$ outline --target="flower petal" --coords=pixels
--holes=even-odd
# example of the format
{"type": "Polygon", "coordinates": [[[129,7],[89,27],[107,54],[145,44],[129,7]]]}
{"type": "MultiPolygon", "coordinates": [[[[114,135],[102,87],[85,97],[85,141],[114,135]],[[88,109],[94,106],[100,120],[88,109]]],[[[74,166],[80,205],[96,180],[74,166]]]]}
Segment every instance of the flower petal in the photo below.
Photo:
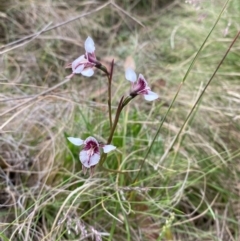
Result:
{"type": "Polygon", "coordinates": [[[85,142],[79,138],[70,137],[66,138],[73,144],[77,146],[80,146],[85,142]]]}
{"type": "Polygon", "coordinates": [[[126,69],[125,74],[125,78],[130,81],[133,82],[135,82],[137,80],[137,76],[135,72],[131,68],[127,68],[129,69],[126,69]]]}
{"type": "Polygon", "coordinates": [[[85,69],[82,71],[81,72],[82,75],[85,76],[90,77],[94,74],[94,70],[92,68],[89,68],[85,69]]]}
{"type": "Polygon", "coordinates": [[[116,147],[112,145],[105,145],[101,148],[103,148],[103,152],[106,153],[107,153],[111,151],[116,149],[116,147]]]}
{"type": "Polygon", "coordinates": [[[92,38],[90,37],[88,37],[85,42],[85,48],[86,52],[91,53],[93,53],[95,50],[94,42],[92,38]]]}
{"type": "Polygon", "coordinates": [[[84,55],[81,55],[81,56],[74,60],[71,65],[73,71],[74,70],[75,70],[77,66],[81,64],[83,61],[84,63],[85,58],[84,55]]]}
{"type": "Polygon", "coordinates": [[[84,69],[84,64],[80,64],[80,65],[76,67],[73,71],[73,73],[78,74],[82,73],[82,72],[84,69]]]}
{"type": "Polygon", "coordinates": [[[142,74],[139,74],[138,81],[140,82],[144,82],[147,87],[148,85],[148,84],[146,80],[142,74]]]}
{"type": "Polygon", "coordinates": [[[89,152],[85,150],[82,150],[79,155],[79,158],[81,162],[84,167],[89,168],[92,166],[94,166],[99,162],[100,158],[100,154],[98,153],[94,153],[93,155],[89,155],[89,152]]]}
{"type": "Polygon", "coordinates": [[[155,100],[155,99],[159,98],[158,94],[154,93],[156,92],[148,91],[148,94],[145,94],[144,97],[146,100],[151,101],[155,100]]]}

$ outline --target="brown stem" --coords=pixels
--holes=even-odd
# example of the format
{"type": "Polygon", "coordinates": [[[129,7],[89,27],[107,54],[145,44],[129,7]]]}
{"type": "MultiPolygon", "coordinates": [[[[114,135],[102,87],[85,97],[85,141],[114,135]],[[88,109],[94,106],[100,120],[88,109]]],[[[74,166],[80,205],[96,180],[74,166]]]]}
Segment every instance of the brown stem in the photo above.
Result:
{"type": "Polygon", "coordinates": [[[112,80],[113,72],[114,64],[114,60],[112,60],[111,66],[110,75],[108,75],[108,109],[109,115],[110,131],[112,128],[112,116],[111,101],[111,90],[112,80]]]}
{"type": "Polygon", "coordinates": [[[116,114],[114,121],[113,126],[110,133],[107,143],[108,144],[110,144],[112,140],[112,138],[116,128],[120,115],[121,112],[123,108],[122,102],[123,103],[124,96],[122,96],[122,98],[120,100],[116,114]]]}
{"type": "MultiPolygon", "coordinates": [[[[112,140],[113,135],[117,125],[121,111],[123,107],[122,106],[123,101],[124,97],[123,95],[118,105],[117,111],[114,122],[113,126],[112,126],[110,134],[108,139],[107,144],[110,144],[112,140]]],[[[99,166],[102,167],[102,166],[105,161],[107,157],[107,153],[103,153],[101,156],[99,163],[99,166]]]]}

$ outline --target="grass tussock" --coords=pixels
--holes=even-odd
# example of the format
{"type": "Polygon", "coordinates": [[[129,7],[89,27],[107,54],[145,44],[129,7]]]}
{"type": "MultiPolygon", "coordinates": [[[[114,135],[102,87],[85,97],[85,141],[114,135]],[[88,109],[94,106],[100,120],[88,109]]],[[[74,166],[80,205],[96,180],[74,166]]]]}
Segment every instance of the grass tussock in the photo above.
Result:
{"type": "Polygon", "coordinates": [[[229,1],[222,13],[226,1],[150,1],[117,1],[110,3],[103,1],[10,1],[0,1],[0,177],[0,239],[5,241],[12,240],[119,240],[239,240],[240,209],[239,196],[240,117],[239,104],[240,100],[239,73],[239,39],[233,46],[200,100],[198,99],[239,30],[240,3],[236,0],[229,1]],[[94,136],[105,143],[109,133],[107,118],[107,88],[105,76],[97,70],[93,78],[86,78],[78,74],[69,81],[63,80],[69,73],[64,67],[82,53],[84,41],[88,35],[95,40],[97,57],[107,65],[115,58],[113,86],[113,112],[115,113],[120,96],[128,94],[129,86],[124,78],[124,66],[132,61],[136,66],[136,72],[144,75],[151,85],[152,90],[160,95],[160,100],[146,103],[140,96],[133,100],[121,115],[113,141],[118,150],[109,155],[103,169],[97,168],[92,178],[83,175],[78,157],[79,149],[68,142],[66,137],[73,136],[84,138],[94,136]],[[197,52],[198,57],[187,75],[186,74],[197,52]],[[163,119],[163,125],[154,142],[152,142],[163,119]],[[150,151],[146,159],[142,161],[151,145],[150,151]],[[172,102],[179,88],[176,100],[172,102]],[[104,169],[116,170],[121,172],[108,171],[104,169]],[[205,45],[199,50],[207,37],[205,45]]]}

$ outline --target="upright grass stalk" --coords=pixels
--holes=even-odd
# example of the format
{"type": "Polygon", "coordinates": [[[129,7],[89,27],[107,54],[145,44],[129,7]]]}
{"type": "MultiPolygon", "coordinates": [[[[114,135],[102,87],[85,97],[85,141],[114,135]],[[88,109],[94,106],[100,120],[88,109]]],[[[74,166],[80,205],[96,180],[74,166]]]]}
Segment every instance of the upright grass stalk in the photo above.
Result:
{"type": "MultiPolygon", "coordinates": [[[[140,164],[140,167],[138,172],[134,180],[133,179],[133,184],[136,182],[142,169],[145,162],[149,154],[150,153],[155,141],[161,130],[164,122],[165,122],[166,118],[168,115],[179,94],[181,89],[187,78],[190,72],[198,58],[201,52],[207,41],[211,35],[216,26],[220,19],[230,0],[227,0],[224,5],[218,17],[209,33],[205,39],[203,43],[196,54],[187,71],[182,81],[179,86],[177,91],[166,113],[163,118],[155,135],[145,155],[140,164]]],[[[157,169],[158,167],[167,155],[171,149],[175,142],[179,136],[183,128],[184,124],[180,130],[177,135],[172,142],[160,160],[156,168],[157,169]]],[[[190,116],[192,113],[191,111],[190,116]]],[[[236,41],[235,39],[234,43],[236,41]]],[[[223,58],[222,62],[224,60],[223,58]]],[[[209,83],[210,84],[211,80],[209,83]]]]}
{"type": "MultiPolygon", "coordinates": [[[[172,142],[170,146],[170,150],[171,149],[178,139],[182,131],[187,124],[190,118],[197,106],[199,102],[202,98],[208,87],[212,81],[213,79],[220,67],[223,63],[229,52],[240,35],[240,31],[239,31],[234,38],[227,50],[223,57],[217,66],[217,67],[214,72],[210,78],[202,91],[194,104],[188,115],[180,129],[176,136],[172,142]]],[[[176,159],[177,155],[178,152],[176,152],[174,156],[174,161],[176,159]]]]}

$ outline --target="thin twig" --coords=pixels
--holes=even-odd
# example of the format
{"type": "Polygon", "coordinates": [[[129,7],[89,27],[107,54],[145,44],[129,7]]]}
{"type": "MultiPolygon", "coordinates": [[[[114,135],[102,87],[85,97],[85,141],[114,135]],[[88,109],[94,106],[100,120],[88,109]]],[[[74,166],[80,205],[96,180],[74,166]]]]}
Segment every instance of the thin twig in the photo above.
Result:
{"type": "MultiPolygon", "coordinates": [[[[30,102],[35,100],[39,97],[44,95],[48,93],[65,84],[71,80],[67,78],[67,79],[48,89],[32,97],[28,100],[24,102],[19,104],[20,105],[17,105],[1,114],[0,113],[0,117],[14,110],[15,110],[20,107],[30,102]]],[[[0,130],[1,130],[12,120],[19,114],[17,113],[16,113],[4,123],[0,126],[0,130]]]]}
{"type": "Polygon", "coordinates": [[[129,13],[116,4],[115,2],[111,1],[111,4],[117,9],[122,12],[130,18],[136,22],[143,27],[145,27],[145,25],[143,24],[129,13]]]}
{"type": "MultiPolygon", "coordinates": [[[[15,49],[25,45],[35,39],[40,35],[45,32],[52,23],[51,22],[49,23],[41,30],[35,34],[34,35],[30,40],[22,43],[9,49],[5,50],[1,52],[0,51],[0,55],[15,49]]],[[[3,48],[2,46],[1,48],[3,48]]]]}
{"type": "MultiPolygon", "coordinates": [[[[47,28],[46,27],[42,30],[36,33],[26,36],[25,37],[18,40],[12,42],[8,44],[1,47],[0,49],[4,49],[5,48],[16,44],[26,40],[31,39],[30,41],[38,36],[43,33],[45,33],[52,30],[60,27],[65,25],[78,19],[92,14],[101,10],[110,4],[110,2],[108,2],[95,9],[86,13],[82,14],[70,19],[63,22],[55,25],[51,27],[47,28]]],[[[26,43],[22,43],[18,45],[0,52],[0,55],[4,53],[8,52],[16,48],[23,46],[26,43]]]]}

